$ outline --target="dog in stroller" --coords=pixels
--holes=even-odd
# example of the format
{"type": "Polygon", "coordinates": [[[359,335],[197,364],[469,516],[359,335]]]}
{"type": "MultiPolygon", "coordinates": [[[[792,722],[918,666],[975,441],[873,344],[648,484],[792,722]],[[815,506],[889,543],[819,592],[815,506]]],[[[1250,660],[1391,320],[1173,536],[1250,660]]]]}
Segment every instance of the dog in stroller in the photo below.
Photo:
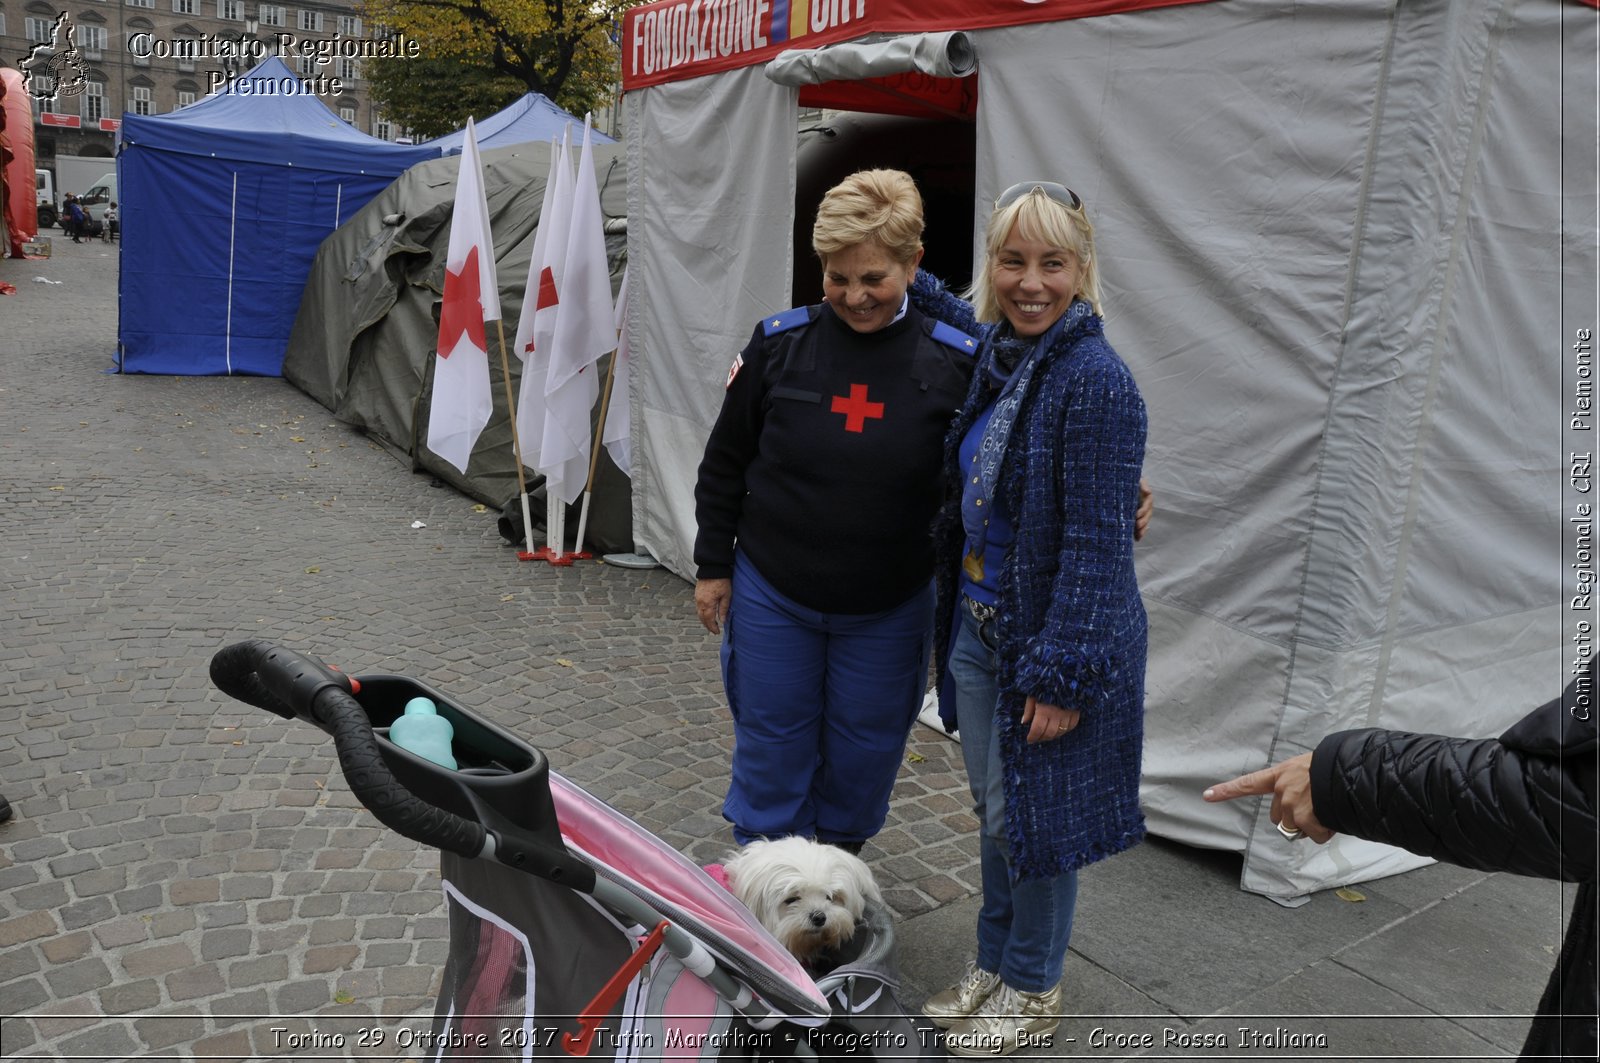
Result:
{"type": "Polygon", "coordinates": [[[639,1061],[660,1059],[756,1061],[837,1057],[929,1060],[946,1058],[935,1027],[897,1005],[892,922],[873,890],[866,890],[853,932],[828,959],[833,968],[814,978],[745,906],[696,864],[597,798],[552,771],[540,750],[414,680],[390,675],[348,675],[280,647],[253,640],[223,648],[211,661],[212,682],[231,697],[290,719],[302,719],[331,734],[350,790],[384,825],[409,838],[440,849],[449,928],[449,949],[430,1031],[414,1042],[431,1059],[596,1058],[639,1061]],[[386,734],[411,698],[428,697],[453,727],[453,770],[394,745],[386,734]]]}
{"type": "Polygon", "coordinates": [[[850,942],[868,904],[882,905],[882,897],[868,864],[850,852],[805,838],[787,838],[753,841],[726,859],[725,870],[731,891],[782,944],[810,971],[825,971],[837,966],[839,950],[850,942]]]}

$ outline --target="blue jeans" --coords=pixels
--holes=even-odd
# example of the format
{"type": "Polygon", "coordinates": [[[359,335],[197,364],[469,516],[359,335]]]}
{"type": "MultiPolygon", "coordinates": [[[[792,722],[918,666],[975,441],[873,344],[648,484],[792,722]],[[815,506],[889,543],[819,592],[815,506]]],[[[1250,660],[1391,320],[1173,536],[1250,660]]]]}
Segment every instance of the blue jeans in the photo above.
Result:
{"type": "Polygon", "coordinates": [[[983,902],[978,921],[978,966],[996,974],[1011,988],[1034,993],[1048,990],[1060,981],[1074,916],[1077,887],[1077,871],[1049,878],[1012,882],[1005,818],[1002,763],[996,713],[998,693],[995,652],[980,638],[978,622],[962,607],[949,666],[954,686],[959,737],[980,827],[980,850],[983,902]]]}
{"type": "Polygon", "coordinates": [[[732,776],[723,811],[741,845],[760,837],[805,836],[831,842],[865,841],[882,828],[907,739],[926,689],[931,648],[932,582],[905,602],[882,613],[859,615],[828,614],[802,607],[775,590],[741,552],[736,552],[730,603],[721,654],[724,685],[735,728],[732,776]]]}

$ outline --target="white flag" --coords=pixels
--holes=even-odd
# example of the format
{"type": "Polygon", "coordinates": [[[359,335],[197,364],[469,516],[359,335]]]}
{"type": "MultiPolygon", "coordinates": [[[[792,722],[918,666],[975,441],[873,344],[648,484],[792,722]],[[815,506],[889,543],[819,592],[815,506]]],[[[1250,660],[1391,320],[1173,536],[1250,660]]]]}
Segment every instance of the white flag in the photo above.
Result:
{"type": "Polygon", "coordinates": [[[613,383],[602,441],[615,464],[624,474],[631,476],[631,425],[630,368],[626,330],[629,284],[629,270],[626,266],[616,304],[615,326],[618,331],[618,344],[614,359],[613,383]]]}
{"type": "Polygon", "coordinates": [[[570,185],[570,165],[560,142],[552,139],[549,168],[528,269],[528,277],[513,347],[523,363],[515,421],[524,465],[537,470],[545,420],[545,383],[548,375],[550,337],[553,333],[558,294],[556,271],[558,264],[550,259],[551,233],[558,228],[565,229],[555,221],[557,197],[561,188],[570,185]],[[559,178],[563,169],[569,176],[565,182],[559,178]]]}
{"type": "Polygon", "coordinates": [[[564,270],[560,276],[560,308],[556,318],[546,385],[546,418],[538,468],[546,475],[548,492],[571,505],[584,493],[592,446],[591,413],[599,392],[595,363],[615,346],[614,309],[589,124],[586,118],[584,142],[573,196],[564,270]]]}
{"type": "Polygon", "coordinates": [[[493,411],[484,322],[500,318],[493,243],[489,225],[480,158],[472,118],[468,119],[460,160],[447,254],[445,279],[426,446],[464,474],[474,445],[493,411]]]}

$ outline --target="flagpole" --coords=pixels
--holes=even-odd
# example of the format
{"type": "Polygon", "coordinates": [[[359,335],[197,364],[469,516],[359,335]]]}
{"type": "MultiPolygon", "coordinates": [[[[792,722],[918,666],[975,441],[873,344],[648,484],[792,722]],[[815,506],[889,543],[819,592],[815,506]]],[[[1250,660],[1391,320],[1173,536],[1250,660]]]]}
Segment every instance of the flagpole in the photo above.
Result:
{"type": "Polygon", "coordinates": [[[613,388],[618,350],[613,348],[603,389],[597,424],[594,430],[591,447],[591,458],[580,513],[575,552],[583,553],[587,519],[594,484],[610,398],[613,388]]]}
{"type": "Polygon", "coordinates": [[[547,477],[547,514],[546,559],[553,564],[571,563],[563,562],[564,530],[565,517],[564,508],[565,502],[554,492],[549,490],[549,482],[547,477]]]}
{"type": "Polygon", "coordinates": [[[509,364],[502,320],[497,318],[496,322],[501,359],[503,384],[506,395],[508,418],[511,429],[524,533],[524,544],[527,549],[518,553],[520,561],[532,559],[532,532],[528,496],[519,437],[516,420],[514,399],[510,381],[509,364]]]}

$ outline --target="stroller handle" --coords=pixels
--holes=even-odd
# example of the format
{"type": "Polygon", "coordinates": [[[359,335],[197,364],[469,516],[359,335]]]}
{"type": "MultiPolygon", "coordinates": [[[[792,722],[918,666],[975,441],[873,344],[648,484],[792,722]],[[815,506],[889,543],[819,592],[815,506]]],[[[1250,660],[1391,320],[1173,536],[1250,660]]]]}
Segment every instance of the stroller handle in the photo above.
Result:
{"type": "Polygon", "coordinates": [[[439,808],[417,797],[393,776],[366,713],[352,695],[354,688],[351,678],[314,660],[261,640],[251,640],[224,647],[210,661],[210,675],[215,686],[232,698],[289,719],[300,718],[333,736],[341,767],[354,795],[382,822],[407,838],[472,859],[484,854],[489,834],[483,825],[439,808]]]}

